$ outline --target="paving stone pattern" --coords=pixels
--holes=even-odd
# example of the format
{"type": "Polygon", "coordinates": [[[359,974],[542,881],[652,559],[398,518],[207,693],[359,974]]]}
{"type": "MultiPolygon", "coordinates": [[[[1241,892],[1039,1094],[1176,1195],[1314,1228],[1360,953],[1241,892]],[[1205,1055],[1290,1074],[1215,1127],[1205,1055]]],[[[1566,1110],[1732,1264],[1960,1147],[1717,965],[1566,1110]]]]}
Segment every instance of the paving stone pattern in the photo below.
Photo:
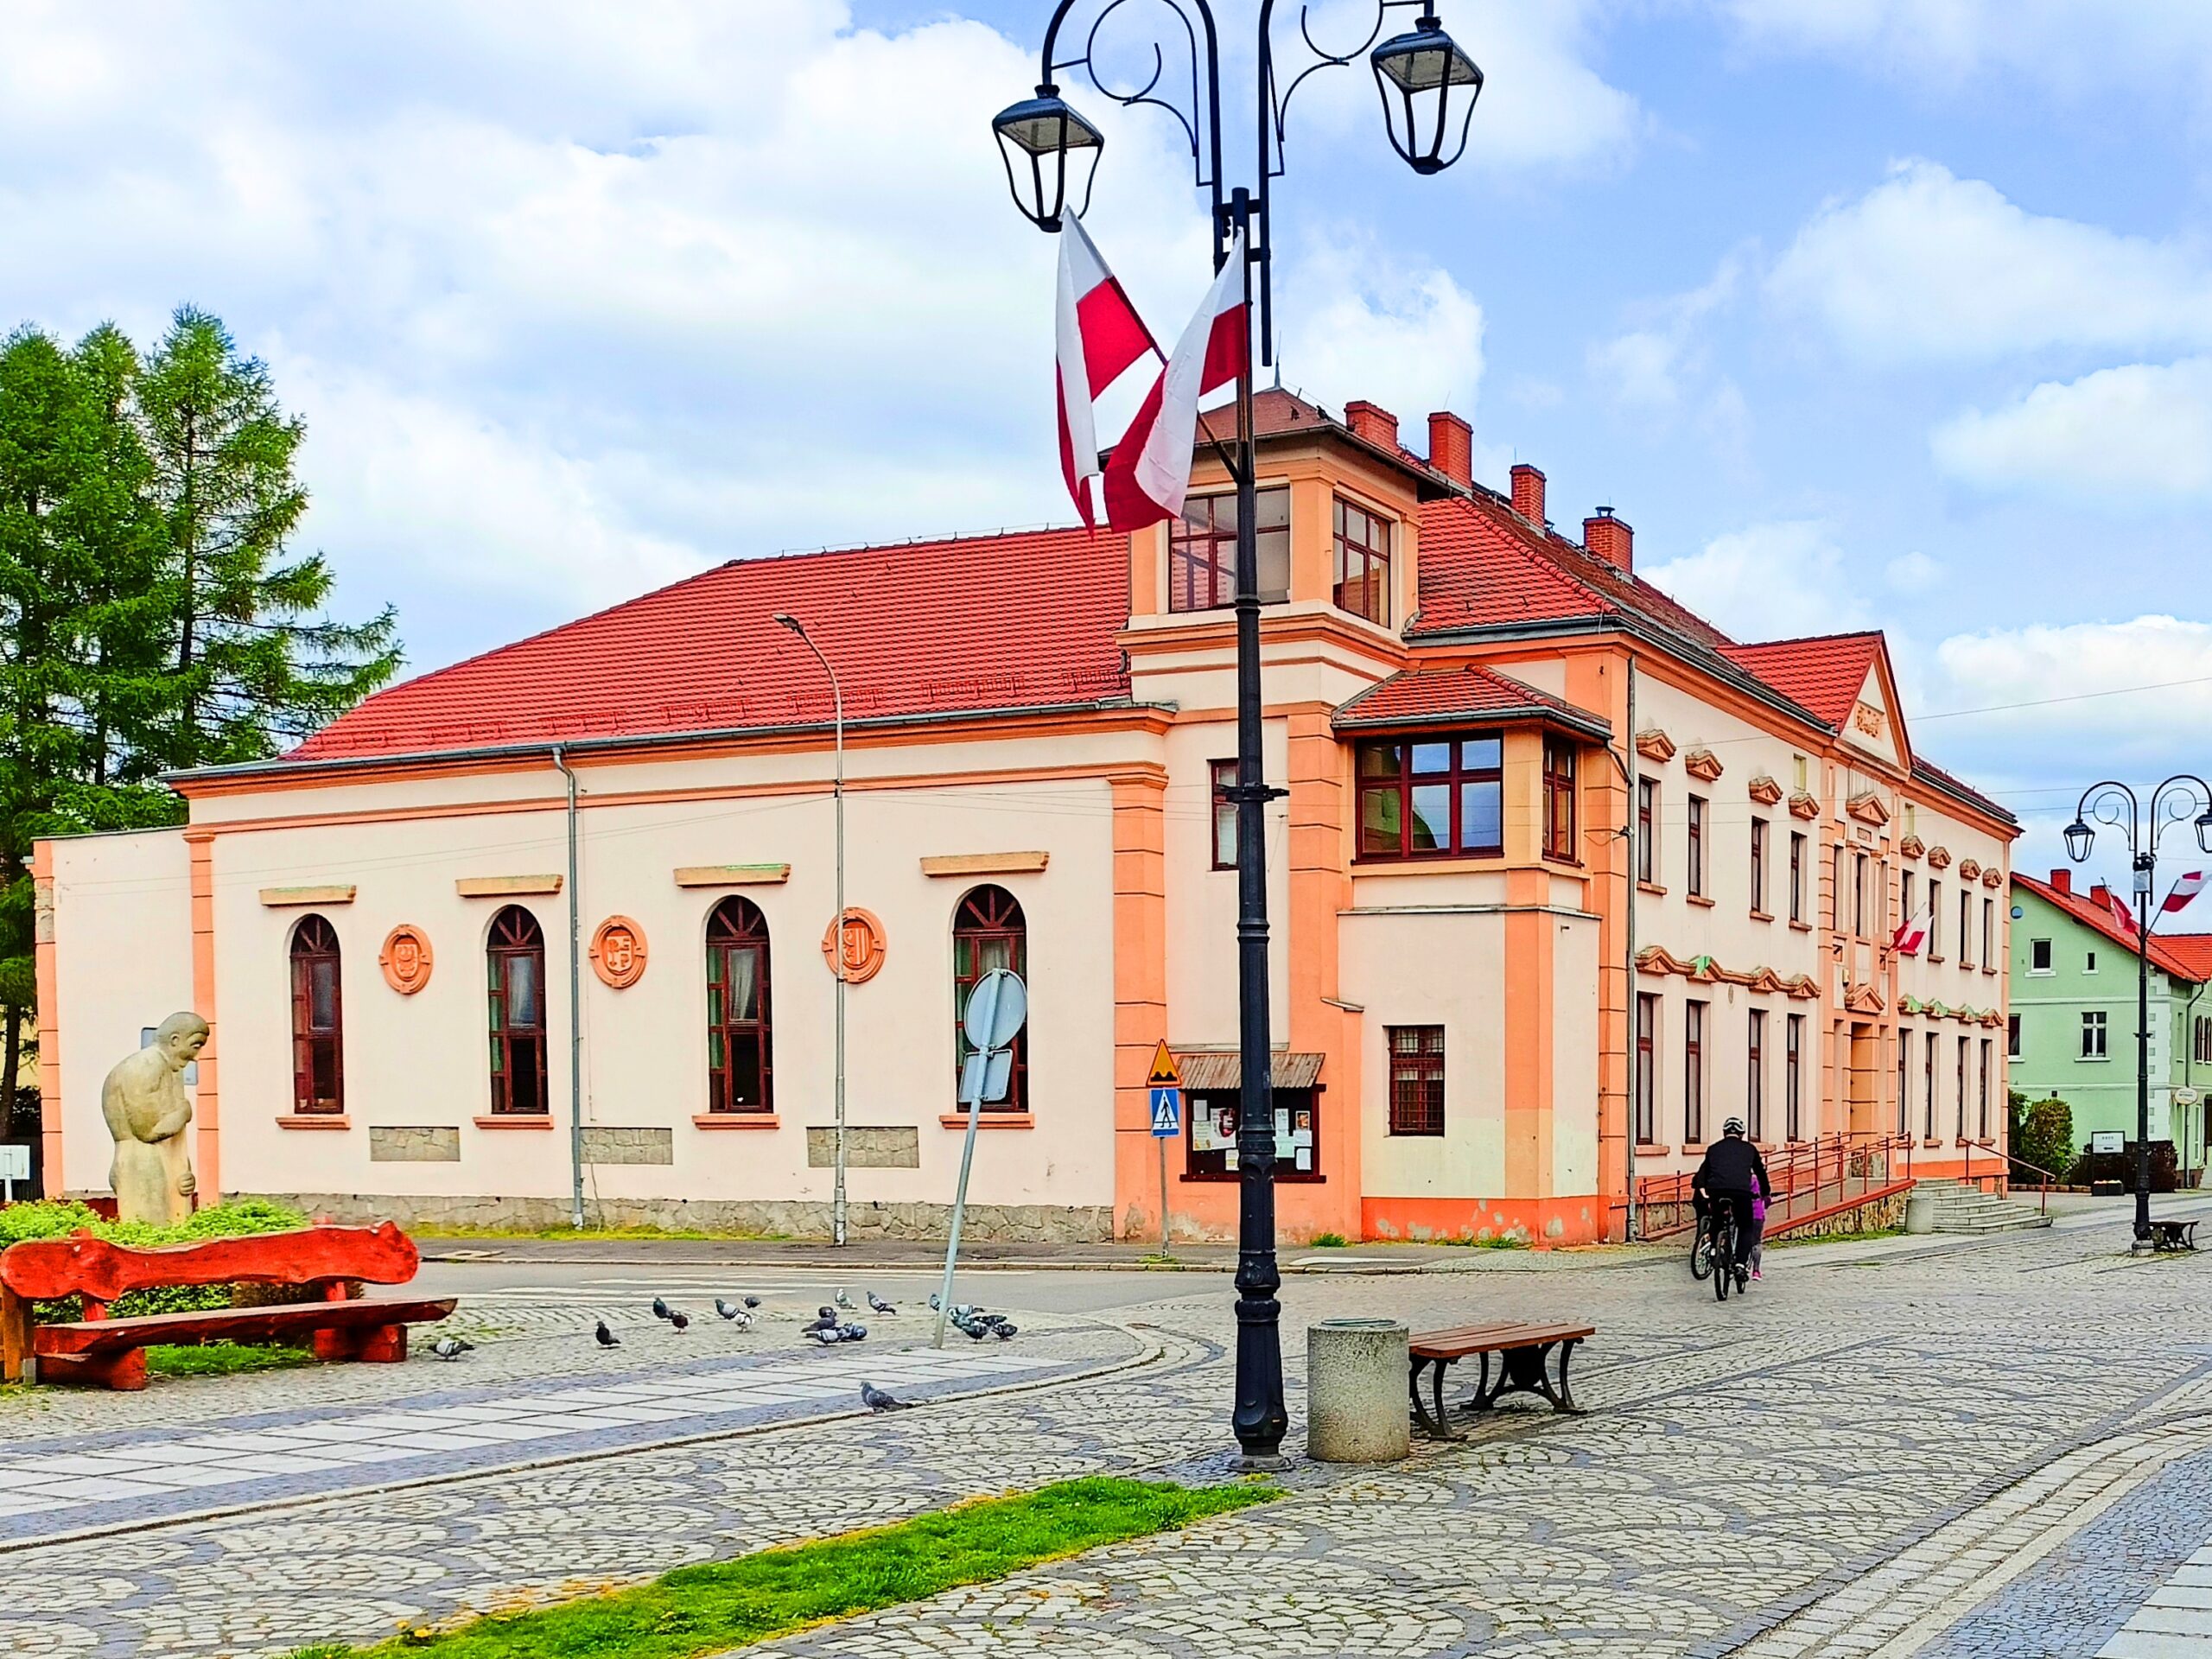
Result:
{"type": "MultiPolygon", "coordinates": [[[[1511,1409],[1472,1427],[1469,1440],[1381,1471],[1294,1467],[1285,1502],[747,1651],[771,1656],[1659,1656],[2035,1651],[1967,1645],[1975,1605],[2050,1580],[2065,1599],[2069,1538],[2120,1520],[2137,1495],[2185,1490],[2211,1445],[2186,1439],[2212,1421],[2212,1258],[2126,1262],[2117,1227],[2020,1235],[1941,1255],[1853,1267],[1847,1252],[1796,1266],[1779,1250],[1759,1291],[1721,1306],[1674,1262],[1629,1270],[1293,1281],[1285,1295],[1294,1424],[1306,1319],[1392,1313],[1421,1325],[1576,1315],[1600,1327],[1575,1368],[1583,1418],[1511,1409]]],[[[0,1651],[48,1654],[272,1655],[314,1640],[372,1640],[395,1624],[508,1605],[1078,1473],[1163,1469],[1197,1479],[1224,1476],[1231,1310],[1218,1281],[1190,1281],[1128,1318],[1163,1350],[1157,1361],[1081,1383],[501,1473],[358,1499],[307,1497],[229,1520],[143,1526],[119,1536],[6,1550],[13,1600],[0,1611],[0,1651]]],[[[2140,1558],[2134,1595],[2154,1598],[2204,1541],[2179,1516],[2107,1545],[2140,1558]]],[[[2134,1608],[2111,1605],[2084,1631],[2113,1640],[2134,1608]]],[[[505,1344],[518,1355],[563,1352],[551,1337],[505,1344]]]]}

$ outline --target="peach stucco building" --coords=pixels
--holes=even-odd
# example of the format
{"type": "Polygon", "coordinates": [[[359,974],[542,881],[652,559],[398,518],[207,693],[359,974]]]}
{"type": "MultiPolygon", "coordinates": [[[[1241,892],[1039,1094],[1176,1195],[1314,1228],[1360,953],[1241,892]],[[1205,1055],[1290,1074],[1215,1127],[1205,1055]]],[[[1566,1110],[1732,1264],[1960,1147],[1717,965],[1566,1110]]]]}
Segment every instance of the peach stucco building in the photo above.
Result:
{"type": "MultiPolygon", "coordinates": [[[[1228,1236],[1235,1225],[1235,880],[1224,765],[1233,753],[1232,496],[1203,454],[1185,523],[1122,540],[1058,531],[741,562],[382,693],[281,760],[184,774],[185,827],[38,846],[40,1020],[53,1188],[100,1191],[109,1156],[96,1098],[102,1074],[168,1012],[190,1006],[211,1020],[194,1131],[203,1192],[289,1195],[328,1212],[557,1222],[569,1212],[571,1123],[582,1114],[586,1193],[599,1217],[823,1231],[828,1216],[834,955],[849,969],[851,1186],[855,1231],[939,1229],[958,1161],[954,1007],[977,971],[1011,963],[1033,991],[1014,1099],[986,1116],[973,1189],[984,1229],[1005,1236],[1150,1236],[1160,1218],[1143,1077],[1161,1039],[1180,1057],[1193,1109],[1170,1156],[1169,1214],[1179,1236],[1228,1236]],[[845,683],[850,921],[834,928],[829,688],[775,611],[799,616],[845,683]]],[[[1371,404],[1335,417],[1278,391],[1260,397],[1267,776],[1287,788],[1268,826],[1281,1223],[1286,1236],[1618,1237],[1632,1180],[1677,1172],[1738,1112],[1767,1143],[1912,1136],[1924,1172],[2002,1140],[2007,814],[1916,755],[1880,635],[1739,645],[1635,577],[1630,528],[1602,509],[1573,542],[1546,522],[1543,475],[1516,467],[1508,496],[1472,482],[1466,424],[1432,416],[1425,460],[1371,404]],[[1932,906],[1937,934],[1918,956],[1891,949],[1898,922],[1932,906]]]]}

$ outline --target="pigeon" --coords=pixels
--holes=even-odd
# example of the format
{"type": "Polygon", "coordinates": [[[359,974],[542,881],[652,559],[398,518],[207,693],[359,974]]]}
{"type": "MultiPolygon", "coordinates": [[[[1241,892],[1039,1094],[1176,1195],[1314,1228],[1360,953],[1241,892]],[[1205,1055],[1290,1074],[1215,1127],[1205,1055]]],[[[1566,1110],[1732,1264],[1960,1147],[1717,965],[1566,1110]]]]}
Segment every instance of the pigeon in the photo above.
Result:
{"type": "Polygon", "coordinates": [[[866,1294],[866,1300],[870,1310],[880,1315],[895,1315],[897,1312],[895,1306],[880,1297],[871,1290],[866,1294]]]}
{"type": "Polygon", "coordinates": [[[844,1288],[839,1287],[836,1292],[833,1299],[836,1305],[839,1309],[852,1310],[855,1306],[844,1288]]]}
{"type": "Polygon", "coordinates": [[[680,1310],[672,1310],[668,1316],[668,1321],[677,1333],[681,1334],[687,1330],[690,1323],[689,1316],[680,1310]]]}
{"type": "Polygon", "coordinates": [[[957,1319],[953,1320],[957,1328],[974,1340],[980,1341],[990,1334],[991,1327],[970,1319],[957,1319]]]}
{"type": "Polygon", "coordinates": [[[823,1346],[832,1345],[842,1340],[841,1331],[836,1325],[810,1325],[802,1328],[801,1335],[823,1346]]]}
{"type": "Polygon", "coordinates": [[[911,1408],[912,1402],[899,1400],[889,1394],[874,1387],[872,1383],[863,1381],[861,1387],[861,1397],[872,1412],[879,1414],[895,1410],[911,1408]]]}
{"type": "Polygon", "coordinates": [[[656,1318],[664,1321],[670,1319],[671,1311],[668,1304],[661,1297],[656,1296],[652,1304],[652,1311],[656,1318]]]}
{"type": "MultiPolygon", "coordinates": [[[[835,1332],[840,1326],[833,1311],[826,1308],[822,1311],[822,1317],[801,1328],[801,1335],[820,1337],[825,1332],[835,1332]]],[[[834,1335],[830,1339],[835,1340],[834,1335]]]]}
{"type": "Polygon", "coordinates": [[[823,1305],[817,1307],[817,1319],[825,1321],[835,1322],[837,1316],[836,1309],[829,1305],[823,1305]]]}
{"type": "Polygon", "coordinates": [[[1018,1327],[1009,1321],[1001,1318],[995,1324],[989,1327],[991,1333],[1002,1340],[1011,1340],[1018,1332],[1018,1327]]]}
{"type": "Polygon", "coordinates": [[[750,1313],[738,1310],[732,1319],[733,1327],[739,1332],[749,1331],[755,1323],[755,1316],[750,1313]]]}
{"type": "Polygon", "coordinates": [[[619,1338],[614,1336],[603,1319],[597,1323],[595,1330],[595,1340],[601,1348],[611,1348],[621,1345],[619,1338]]]}
{"type": "Polygon", "coordinates": [[[756,1310],[762,1306],[762,1299],[757,1295],[748,1294],[742,1298],[743,1306],[748,1310],[756,1310]]]}
{"type": "Polygon", "coordinates": [[[933,1292],[929,1294],[928,1300],[928,1306],[932,1312],[942,1311],[942,1301],[939,1293],[933,1292]]]}
{"type": "Polygon", "coordinates": [[[868,1330],[865,1325],[855,1323],[846,1323],[836,1328],[839,1341],[855,1342],[864,1340],[868,1335],[868,1330]]]}
{"type": "Polygon", "coordinates": [[[455,1336],[442,1336],[430,1344],[430,1352],[441,1360],[450,1361],[457,1358],[463,1353],[473,1351],[474,1344],[455,1336]]]}
{"type": "Polygon", "coordinates": [[[742,1308],[723,1298],[716,1297],[714,1301],[715,1310],[720,1317],[728,1321],[737,1321],[745,1312],[742,1308]]]}

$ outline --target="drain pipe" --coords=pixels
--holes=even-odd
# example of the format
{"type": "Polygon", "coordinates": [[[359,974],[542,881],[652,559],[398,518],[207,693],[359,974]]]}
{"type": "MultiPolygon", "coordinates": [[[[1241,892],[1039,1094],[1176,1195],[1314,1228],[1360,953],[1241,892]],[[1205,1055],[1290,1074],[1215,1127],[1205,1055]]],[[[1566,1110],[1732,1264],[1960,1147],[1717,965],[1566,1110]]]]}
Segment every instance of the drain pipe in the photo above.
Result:
{"type": "Polygon", "coordinates": [[[571,1226],[580,1231],[585,1225],[584,1195],[582,1045],[580,921],[579,858],[576,776],[567,762],[563,746],[557,744],[552,747],[552,762],[566,781],[566,823],[570,1046],[572,1199],[571,1226]]]}
{"type": "Polygon", "coordinates": [[[1636,1164],[1637,1141],[1637,1115],[1640,1100],[1640,1052],[1637,1031],[1638,997],[1636,977],[1636,946],[1637,874],[1639,852],[1636,835],[1638,781],[1634,763],[1636,662],[1632,652],[1627,659],[1626,703],[1626,730],[1623,734],[1625,779],[1624,837],[1625,845],[1624,887],[1625,982],[1624,1009],[1628,1084],[1626,1108],[1625,1159],[1627,1198],[1626,1243],[1636,1243],[1637,1222],[1636,1164]]]}

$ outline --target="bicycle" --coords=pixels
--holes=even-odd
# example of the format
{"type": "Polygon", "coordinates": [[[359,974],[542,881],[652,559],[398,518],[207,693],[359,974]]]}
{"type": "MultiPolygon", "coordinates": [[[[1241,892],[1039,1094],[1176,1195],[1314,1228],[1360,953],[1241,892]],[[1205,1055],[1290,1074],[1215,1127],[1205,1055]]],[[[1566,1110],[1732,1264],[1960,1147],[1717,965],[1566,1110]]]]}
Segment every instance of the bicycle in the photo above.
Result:
{"type": "Polygon", "coordinates": [[[1725,1302],[1736,1287],[1734,1265],[1736,1250],[1737,1231],[1733,1206],[1725,1202],[1714,1202],[1707,1227],[1700,1229],[1707,1242],[1707,1269],[1713,1280],[1716,1300],[1725,1302]]]}
{"type": "Polygon", "coordinates": [[[1712,1241],[1709,1213],[1700,1213],[1697,1217],[1693,1229],[1690,1266],[1694,1279],[1702,1282],[1713,1270],[1712,1241]]]}

